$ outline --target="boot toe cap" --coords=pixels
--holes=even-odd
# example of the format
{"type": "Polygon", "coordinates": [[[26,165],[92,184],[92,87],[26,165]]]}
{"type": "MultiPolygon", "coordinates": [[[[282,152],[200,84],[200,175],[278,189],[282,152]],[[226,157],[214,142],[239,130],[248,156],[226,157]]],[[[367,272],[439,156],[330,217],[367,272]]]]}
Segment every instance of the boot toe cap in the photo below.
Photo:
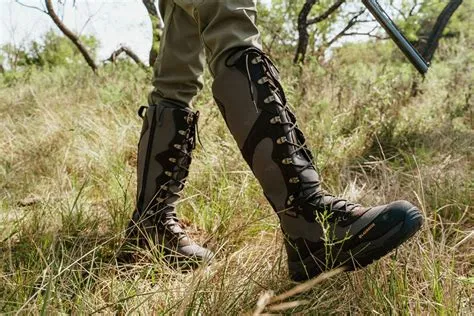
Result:
{"type": "Polygon", "coordinates": [[[393,202],[388,205],[385,214],[390,218],[388,219],[394,223],[404,222],[404,225],[409,224],[415,225],[420,227],[423,223],[423,218],[422,214],[418,208],[411,203],[407,201],[403,200],[399,200],[394,202],[393,202]]]}
{"type": "Polygon", "coordinates": [[[191,245],[183,246],[178,249],[179,254],[187,258],[192,261],[196,261],[196,263],[206,263],[211,261],[214,256],[214,253],[206,248],[202,247],[197,244],[193,244],[191,245]]]}

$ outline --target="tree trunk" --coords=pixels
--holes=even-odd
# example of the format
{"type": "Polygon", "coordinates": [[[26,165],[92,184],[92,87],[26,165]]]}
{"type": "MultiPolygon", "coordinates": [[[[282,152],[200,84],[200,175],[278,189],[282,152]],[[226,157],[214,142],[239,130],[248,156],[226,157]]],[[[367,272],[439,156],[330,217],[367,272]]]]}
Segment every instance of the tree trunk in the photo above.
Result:
{"type": "Polygon", "coordinates": [[[51,18],[56,25],[66,37],[70,39],[72,42],[78,49],[84,58],[91,69],[97,73],[98,67],[92,57],[83,44],[80,40],[78,36],[69,29],[67,27],[60,19],[55,12],[51,0],[45,0],[45,4],[47,9],[47,13],[51,18]]]}
{"type": "Polygon", "coordinates": [[[309,34],[307,29],[309,25],[316,24],[326,19],[347,1],[345,0],[338,0],[325,11],[320,15],[312,19],[308,19],[308,16],[312,8],[319,0],[306,0],[306,1],[301,10],[298,17],[298,22],[297,26],[299,35],[297,47],[293,62],[296,63],[300,62],[304,62],[306,55],[307,49],[309,42],[309,34]]]}
{"type": "Polygon", "coordinates": [[[142,0],[143,3],[148,13],[151,22],[152,28],[152,43],[149,55],[149,66],[153,66],[155,62],[158,55],[159,47],[159,43],[161,39],[162,26],[160,22],[160,16],[157,8],[153,0],[142,0]]]}
{"type": "Polygon", "coordinates": [[[429,62],[431,61],[437,48],[439,44],[439,41],[443,34],[444,30],[448,24],[449,21],[452,16],[459,7],[463,0],[450,0],[449,2],[438,17],[433,28],[430,33],[427,41],[425,45],[421,49],[423,57],[429,62]]]}
{"type": "Polygon", "coordinates": [[[307,29],[308,25],[307,20],[308,22],[308,16],[312,8],[316,2],[316,0],[309,0],[305,2],[298,16],[298,20],[297,27],[299,36],[298,41],[297,47],[293,62],[296,63],[304,61],[309,41],[309,34],[307,29]]]}

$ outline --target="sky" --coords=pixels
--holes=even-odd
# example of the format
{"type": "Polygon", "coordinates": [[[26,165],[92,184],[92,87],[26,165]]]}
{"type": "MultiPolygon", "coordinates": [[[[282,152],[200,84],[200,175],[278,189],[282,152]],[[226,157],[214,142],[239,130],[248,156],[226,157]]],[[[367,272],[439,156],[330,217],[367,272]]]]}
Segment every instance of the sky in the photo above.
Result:
{"type": "MultiPolygon", "coordinates": [[[[105,59],[122,44],[125,44],[133,49],[144,61],[148,60],[148,54],[151,43],[151,28],[145,7],[140,0],[76,0],[76,7],[73,7],[73,0],[64,0],[65,4],[64,9],[58,12],[67,26],[78,33],[92,35],[99,39],[101,46],[98,51],[99,59],[105,59]]],[[[42,35],[50,29],[58,30],[57,28],[46,14],[37,10],[22,6],[14,0],[0,0],[0,45],[7,43],[13,43],[20,46],[31,41],[40,39],[42,35]]],[[[20,0],[21,3],[32,6],[44,7],[44,0],[20,0]]],[[[268,3],[272,0],[259,0],[268,3]]]]}
{"type": "MultiPolygon", "coordinates": [[[[147,60],[147,56],[151,43],[151,26],[145,9],[140,0],[76,0],[76,8],[72,6],[72,0],[67,0],[63,11],[58,12],[67,26],[71,29],[81,34],[92,34],[100,40],[99,58],[105,59],[121,44],[125,44],[131,47],[143,60],[147,60]]],[[[8,42],[20,45],[38,39],[50,29],[57,29],[51,20],[49,16],[38,10],[24,7],[12,0],[0,0],[0,45],[8,42]]],[[[21,3],[42,7],[43,0],[22,0],[21,3]]]]}

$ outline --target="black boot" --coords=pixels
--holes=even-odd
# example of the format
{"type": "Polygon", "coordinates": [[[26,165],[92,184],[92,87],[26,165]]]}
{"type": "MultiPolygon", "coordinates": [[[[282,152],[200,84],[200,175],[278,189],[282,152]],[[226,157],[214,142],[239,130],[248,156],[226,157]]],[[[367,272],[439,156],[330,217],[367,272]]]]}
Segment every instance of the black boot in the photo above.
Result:
{"type": "Polygon", "coordinates": [[[171,101],[163,101],[156,105],[151,105],[146,112],[138,148],[137,207],[128,226],[126,237],[127,242],[144,248],[157,249],[165,254],[165,258],[171,262],[184,263],[194,266],[201,262],[210,260],[213,254],[207,249],[200,246],[190,239],[180,225],[175,210],[175,204],[179,197],[179,193],[184,187],[191,161],[191,152],[195,148],[196,138],[196,128],[199,112],[195,113],[171,101]]]}
{"type": "Polygon", "coordinates": [[[399,201],[386,205],[367,208],[327,194],[321,188],[319,178],[312,161],[312,155],[306,146],[303,134],[297,126],[295,117],[288,107],[283,89],[279,81],[277,70],[269,58],[257,48],[247,48],[234,53],[226,61],[227,68],[216,76],[213,86],[214,96],[230,130],[236,140],[245,159],[259,181],[267,198],[280,218],[282,230],[284,234],[290,275],[293,280],[304,280],[312,277],[327,269],[343,265],[351,269],[364,266],[386,254],[412,236],[422,225],[422,215],[416,207],[405,201],[399,201]]]}

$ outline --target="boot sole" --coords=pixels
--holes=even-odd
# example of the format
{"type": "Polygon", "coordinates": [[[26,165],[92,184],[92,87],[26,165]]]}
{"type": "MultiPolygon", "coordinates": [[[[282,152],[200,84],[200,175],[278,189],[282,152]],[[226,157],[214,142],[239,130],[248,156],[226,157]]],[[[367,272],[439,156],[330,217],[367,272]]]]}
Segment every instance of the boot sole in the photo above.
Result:
{"type": "Polygon", "coordinates": [[[372,243],[380,243],[380,246],[376,245],[376,247],[371,249],[371,244],[367,243],[361,247],[362,249],[355,254],[350,251],[342,251],[340,247],[336,249],[332,249],[332,253],[337,259],[335,263],[329,268],[324,264],[327,250],[323,249],[312,254],[301,261],[295,262],[288,262],[290,278],[295,281],[304,281],[314,277],[331,268],[346,267],[347,271],[353,271],[365,267],[370,264],[388,254],[410,238],[421,228],[423,221],[423,217],[420,211],[415,207],[408,210],[404,221],[400,224],[400,228],[393,234],[388,233],[372,243]],[[385,240],[387,235],[392,235],[385,240]]]}

